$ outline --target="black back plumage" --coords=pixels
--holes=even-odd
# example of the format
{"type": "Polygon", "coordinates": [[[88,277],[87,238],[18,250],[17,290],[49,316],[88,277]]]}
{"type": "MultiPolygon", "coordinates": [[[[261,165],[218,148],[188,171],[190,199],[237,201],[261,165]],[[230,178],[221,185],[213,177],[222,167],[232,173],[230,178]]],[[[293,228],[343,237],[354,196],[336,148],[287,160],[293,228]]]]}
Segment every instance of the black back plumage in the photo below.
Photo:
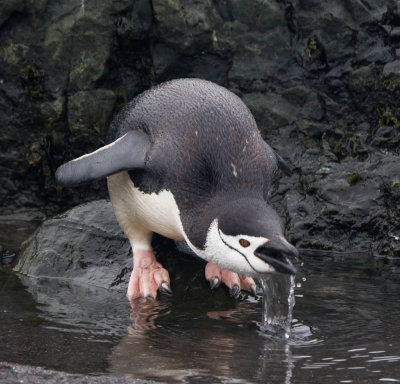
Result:
{"type": "Polygon", "coordinates": [[[181,214],[181,218],[185,231],[197,247],[202,248],[204,244],[207,230],[221,201],[235,200],[238,196],[266,200],[277,166],[277,162],[274,151],[263,141],[251,112],[238,97],[224,88],[210,82],[198,79],[180,79],[164,83],[138,96],[119,113],[111,124],[108,141],[112,142],[132,130],[143,131],[150,137],[151,147],[147,154],[145,168],[131,170],[130,175],[135,185],[145,193],[158,192],[166,188],[173,193],[181,214]]]}

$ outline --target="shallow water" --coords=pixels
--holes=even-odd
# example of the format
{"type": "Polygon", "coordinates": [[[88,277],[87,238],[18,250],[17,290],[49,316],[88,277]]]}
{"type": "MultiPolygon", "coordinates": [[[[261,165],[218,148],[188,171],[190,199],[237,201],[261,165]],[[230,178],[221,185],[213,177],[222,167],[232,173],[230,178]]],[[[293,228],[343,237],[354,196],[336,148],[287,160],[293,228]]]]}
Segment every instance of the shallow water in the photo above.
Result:
{"type": "MultiPolygon", "coordinates": [[[[0,270],[0,360],[43,366],[60,370],[93,374],[105,372],[145,379],[153,379],[173,383],[311,383],[371,383],[400,381],[400,273],[395,267],[382,266],[383,271],[377,272],[377,266],[369,261],[340,260],[327,258],[312,259],[308,258],[295,280],[295,303],[290,339],[261,331],[263,308],[261,299],[243,297],[240,301],[232,300],[222,288],[214,294],[205,286],[184,278],[173,281],[174,296],[161,296],[158,301],[140,300],[131,312],[123,292],[69,285],[58,280],[27,278],[0,270]]],[[[198,271],[192,274],[197,281],[202,277],[201,266],[190,266],[198,271]]]]}

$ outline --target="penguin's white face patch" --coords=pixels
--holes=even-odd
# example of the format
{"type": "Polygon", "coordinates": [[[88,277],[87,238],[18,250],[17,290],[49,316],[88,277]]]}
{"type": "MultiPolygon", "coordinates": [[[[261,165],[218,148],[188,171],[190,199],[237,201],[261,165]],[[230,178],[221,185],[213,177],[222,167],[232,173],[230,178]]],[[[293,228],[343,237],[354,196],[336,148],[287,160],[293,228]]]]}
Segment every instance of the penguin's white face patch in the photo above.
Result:
{"type": "Polygon", "coordinates": [[[260,237],[256,237],[245,235],[240,235],[232,236],[224,234],[221,230],[218,230],[220,238],[227,248],[241,256],[242,258],[252,270],[252,273],[246,273],[252,275],[262,273],[275,272],[275,269],[267,263],[262,260],[254,254],[257,248],[269,241],[269,238],[260,237]]]}
{"type": "Polygon", "coordinates": [[[223,268],[227,269],[231,271],[249,276],[256,276],[260,274],[275,272],[275,269],[270,265],[254,255],[254,251],[260,246],[266,243],[269,239],[262,237],[256,237],[245,235],[230,236],[223,233],[218,226],[218,221],[216,218],[210,226],[208,233],[204,250],[196,249],[189,241],[188,243],[196,254],[208,261],[216,264],[223,268]]]}

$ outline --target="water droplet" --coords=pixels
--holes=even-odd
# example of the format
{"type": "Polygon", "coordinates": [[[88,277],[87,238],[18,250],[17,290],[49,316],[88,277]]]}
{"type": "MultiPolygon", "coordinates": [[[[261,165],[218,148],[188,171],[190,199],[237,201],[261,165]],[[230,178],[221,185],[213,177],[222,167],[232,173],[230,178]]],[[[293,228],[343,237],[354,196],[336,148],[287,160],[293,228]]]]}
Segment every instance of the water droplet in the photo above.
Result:
{"type": "Polygon", "coordinates": [[[353,349],[349,349],[348,352],[357,352],[366,350],[366,348],[357,348],[353,349]]]}

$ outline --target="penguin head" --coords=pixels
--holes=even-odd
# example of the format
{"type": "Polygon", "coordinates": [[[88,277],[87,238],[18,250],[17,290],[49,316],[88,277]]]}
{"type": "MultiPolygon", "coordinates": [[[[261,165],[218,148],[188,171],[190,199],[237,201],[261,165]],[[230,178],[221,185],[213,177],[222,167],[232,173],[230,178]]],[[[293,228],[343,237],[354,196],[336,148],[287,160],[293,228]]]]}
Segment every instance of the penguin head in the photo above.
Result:
{"type": "Polygon", "coordinates": [[[205,250],[207,259],[223,267],[239,273],[255,276],[267,273],[279,272],[287,274],[295,274],[296,270],[291,261],[298,258],[298,250],[286,240],[283,234],[283,228],[281,220],[273,208],[261,200],[244,199],[224,204],[217,216],[212,222],[207,235],[205,250]]]}

